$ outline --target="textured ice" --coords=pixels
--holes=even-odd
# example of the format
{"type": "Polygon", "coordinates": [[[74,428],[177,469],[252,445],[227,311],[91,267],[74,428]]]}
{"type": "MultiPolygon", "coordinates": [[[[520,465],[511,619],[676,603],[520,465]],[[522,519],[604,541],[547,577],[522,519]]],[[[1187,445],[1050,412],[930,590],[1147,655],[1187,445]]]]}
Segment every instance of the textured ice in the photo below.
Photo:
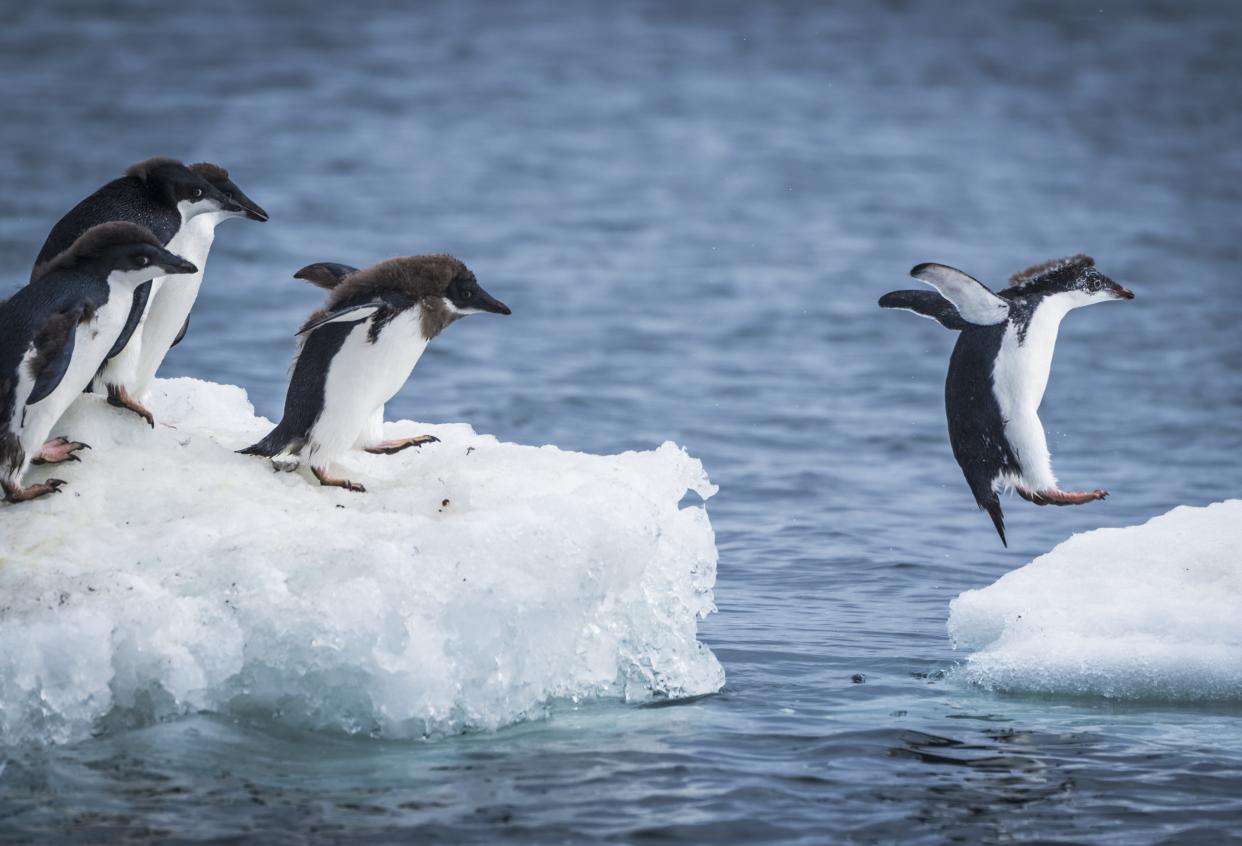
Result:
{"type": "Polygon", "coordinates": [[[1118,529],[1102,529],[1078,535],[984,589],[965,592],[951,603],[949,629],[956,646],[974,650],[963,669],[970,680],[1001,690],[1130,699],[1185,701],[1242,700],[1242,499],[1200,507],[1179,507],[1142,525],[1118,529]]]}
{"type": "Polygon", "coordinates": [[[151,398],[157,429],[90,396],[74,407],[55,430],[94,445],[82,462],[53,468],[70,483],[61,495],[0,509],[0,742],[64,742],[109,727],[202,710],[270,716],[293,726],[398,737],[495,728],[543,714],[549,702],[601,697],[632,700],[699,695],[721,689],[723,668],[696,636],[697,620],[712,611],[717,552],[706,511],[680,502],[689,489],[706,499],[715,492],[700,463],[670,442],[651,452],[599,456],[503,443],[463,425],[387,424],[386,437],[433,433],[443,442],[394,456],[352,455],[342,467],[369,489],[366,495],[321,488],[299,473],[274,473],[266,460],[232,454],[269,430],[237,387],[182,379],[156,382],[151,398]]]}

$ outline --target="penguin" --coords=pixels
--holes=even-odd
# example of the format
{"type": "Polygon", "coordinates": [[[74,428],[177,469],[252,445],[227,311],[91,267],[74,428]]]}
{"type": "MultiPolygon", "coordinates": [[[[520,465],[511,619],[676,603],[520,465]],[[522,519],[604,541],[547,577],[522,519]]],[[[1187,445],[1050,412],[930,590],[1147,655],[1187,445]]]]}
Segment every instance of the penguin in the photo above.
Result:
{"type": "Polygon", "coordinates": [[[364,493],[364,485],[330,475],[330,464],[351,448],[359,447],[372,454],[390,454],[439,440],[427,435],[397,440],[382,440],[383,407],[406,382],[427,344],[450,324],[467,315],[480,312],[510,315],[512,310],[482,289],[464,262],[444,254],[393,258],[361,270],[342,264],[320,263],[301,268],[294,276],[330,290],[325,306],[311,315],[296,334],[303,339],[294,362],[281,422],[264,439],[238,452],[272,458],[275,465],[304,452],[319,484],[364,493]]]}
{"type": "Polygon", "coordinates": [[[1134,294],[1098,271],[1091,256],[1077,255],[1038,264],[1012,276],[1008,287],[996,294],[962,271],[940,264],[926,263],[915,266],[909,275],[932,286],[936,291],[895,291],[879,299],[881,308],[904,309],[932,319],[960,333],[952,354],[945,386],[945,400],[951,448],[980,509],[988,512],[1003,544],[1007,544],[999,491],[1011,485],[1023,499],[1038,505],[1076,505],[1104,499],[1108,491],[1073,492],[1060,490],[1052,469],[1045,433],[1037,414],[1046,388],[1060,323],[1070,311],[1093,303],[1134,299],[1134,294]]]}
{"type": "Polygon", "coordinates": [[[24,488],[20,480],[31,463],[56,463],[77,459],[76,452],[87,445],[62,438],[46,441],[53,426],[91,380],[120,335],[130,314],[136,288],[159,275],[197,273],[197,267],[164,248],[160,238],[147,228],[130,222],[109,222],[89,228],[60,255],[43,263],[41,275],[0,305],[0,486],[8,502],[23,502],[58,490],[65,482],[56,478],[24,488]]]}
{"type": "Polygon", "coordinates": [[[131,337],[130,344],[113,360],[118,360],[129,354],[131,345],[137,351],[133,368],[120,368],[118,389],[140,404],[169,350],[183,339],[189,326],[189,315],[198,295],[216,226],[226,220],[240,217],[259,222],[266,222],[269,215],[231,180],[227,170],[212,163],[189,164],[189,170],[207,181],[237,207],[199,213],[184,222],[181,231],[169,244],[175,244],[177,254],[199,267],[198,273],[188,278],[178,279],[176,285],[162,286],[162,280],[154,280],[141,328],[131,337]]]}
{"type": "MultiPolygon", "coordinates": [[[[199,214],[224,212],[245,213],[243,207],[176,159],[157,157],[132,165],[123,176],[108,183],[80,202],[53,227],[35,261],[30,281],[35,281],[46,273],[49,264],[90,227],[112,221],[127,221],[147,227],[171,253],[181,255],[187,245],[180,243],[193,235],[186,224],[199,214]]],[[[110,351],[101,372],[92,383],[92,389],[107,393],[109,404],[128,409],[140,415],[153,427],[155,418],[128,390],[135,380],[139,342],[133,340],[144,319],[150,299],[160,284],[157,279],[135,291],[132,310],[118,338],[116,349],[110,351]]]]}

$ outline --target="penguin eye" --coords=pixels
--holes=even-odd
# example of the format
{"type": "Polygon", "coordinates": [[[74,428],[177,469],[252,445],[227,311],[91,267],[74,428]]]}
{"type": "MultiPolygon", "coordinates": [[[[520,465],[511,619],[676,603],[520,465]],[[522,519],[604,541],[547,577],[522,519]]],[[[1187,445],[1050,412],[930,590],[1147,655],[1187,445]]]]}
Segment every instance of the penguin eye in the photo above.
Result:
{"type": "Polygon", "coordinates": [[[199,187],[195,187],[192,193],[193,198],[198,199],[203,196],[203,190],[199,187]]]}
{"type": "Polygon", "coordinates": [[[464,289],[458,294],[463,301],[467,301],[471,299],[473,295],[473,291],[469,289],[464,289]]]}
{"type": "Polygon", "coordinates": [[[141,267],[148,265],[150,260],[146,255],[141,255],[136,258],[136,264],[141,267]]]}

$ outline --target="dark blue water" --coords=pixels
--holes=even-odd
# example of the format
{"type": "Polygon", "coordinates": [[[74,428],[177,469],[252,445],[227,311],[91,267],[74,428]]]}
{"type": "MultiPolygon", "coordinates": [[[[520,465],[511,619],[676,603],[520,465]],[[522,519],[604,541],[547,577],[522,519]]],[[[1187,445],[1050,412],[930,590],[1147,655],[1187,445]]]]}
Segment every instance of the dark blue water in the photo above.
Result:
{"type": "Polygon", "coordinates": [[[9,291],[26,273],[49,227],[68,207],[132,162],[156,154],[222,162],[273,220],[222,226],[190,333],[163,371],[243,385],[264,415],[280,410],[294,329],[321,293],[288,277],[310,260],[367,264],[385,256],[446,250],[463,258],[515,317],[467,322],[435,342],[389,416],[470,423],[503,439],[599,452],[649,448],[670,437],[703,459],[722,492],[709,503],[721,553],[716,614],[701,629],[729,675],[722,694],[673,707],[557,706],[549,718],[489,734],[407,743],[306,734],[210,713],[58,747],[2,749],[0,841],[162,840],[531,842],[612,841],[1225,843],[1242,827],[1242,710],[993,695],[943,676],[959,660],[944,632],[948,600],[1020,566],[1078,530],[1137,523],[1174,507],[1237,496],[1242,475],[1242,238],[1242,12],[1234,3],[714,3],[324,4],[216,2],[197,11],[166,3],[44,3],[6,9],[1,29],[0,264],[9,291]],[[1083,250],[1139,298],[1090,309],[1067,318],[1043,412],[1058,473],[1069,487],[1111,489],[1108,501],[1076,509],[1039,509],[1008,499],[1009,550],[975,509],[946,444],[940,388],[953,336],[928,321],[877,310],[874,302],[920,260],[952,263],[995,285],[1027,263],[1083,250]]]}

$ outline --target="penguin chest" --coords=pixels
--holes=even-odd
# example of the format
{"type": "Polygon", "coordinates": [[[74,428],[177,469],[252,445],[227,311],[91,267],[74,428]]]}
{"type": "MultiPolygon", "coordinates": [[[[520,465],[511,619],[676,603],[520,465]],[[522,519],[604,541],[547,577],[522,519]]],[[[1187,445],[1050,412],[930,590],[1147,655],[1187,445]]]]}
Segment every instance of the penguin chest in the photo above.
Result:
{"type": "Polygon", "coordinates": [[[1058,309],[1048,305],[1037,309],[1025,326],[1012,323],[1007,327],[1001,342],[993,372],[993,389],[1005,420],[1010,420],[1027,413],[1033,414],[1038,410],[1047,386],[1060,323],[1065,314],[1058,309]]]}
{"type": "MultiPolygon", "coordinates": [[[[203,214],[184,222],[165,246],[168,251],[193,263],[198,269],[197,273],[184,275],[179,274],[170,291],[180,292],[181,299],[189,293],[191,305],[201,283],[206,259],[214,240],[214,223],[210,214],[203,214]]],[[[148,310],[148,315],[155,311],[159,301],[157,296],[169,278],[165,276],[153,279],[148,310]]]]}
{"type": "Polygon", "coordinates": [[[46,411],[57,417],[77,398],[93,378],[122,331],[132,303],[132,291],[119,296],[114,289],[106,302],[99,306],[90,320],[81,323],[75,328],[74,346],[68,367],[58,386],[48,396],[31,406],[32,410],[46,411]]]}
{"type": "Polygon", "coordinates": [[[325,411],[336,407],[364,417],[393,397],[405,383],[427,345],[420,328],[419,310],[416,306],[403,312],[383,326],[374,342],[370,338],[372,320],[363,321],[353,328],[332,360],[325,384],[325,411]]]}

